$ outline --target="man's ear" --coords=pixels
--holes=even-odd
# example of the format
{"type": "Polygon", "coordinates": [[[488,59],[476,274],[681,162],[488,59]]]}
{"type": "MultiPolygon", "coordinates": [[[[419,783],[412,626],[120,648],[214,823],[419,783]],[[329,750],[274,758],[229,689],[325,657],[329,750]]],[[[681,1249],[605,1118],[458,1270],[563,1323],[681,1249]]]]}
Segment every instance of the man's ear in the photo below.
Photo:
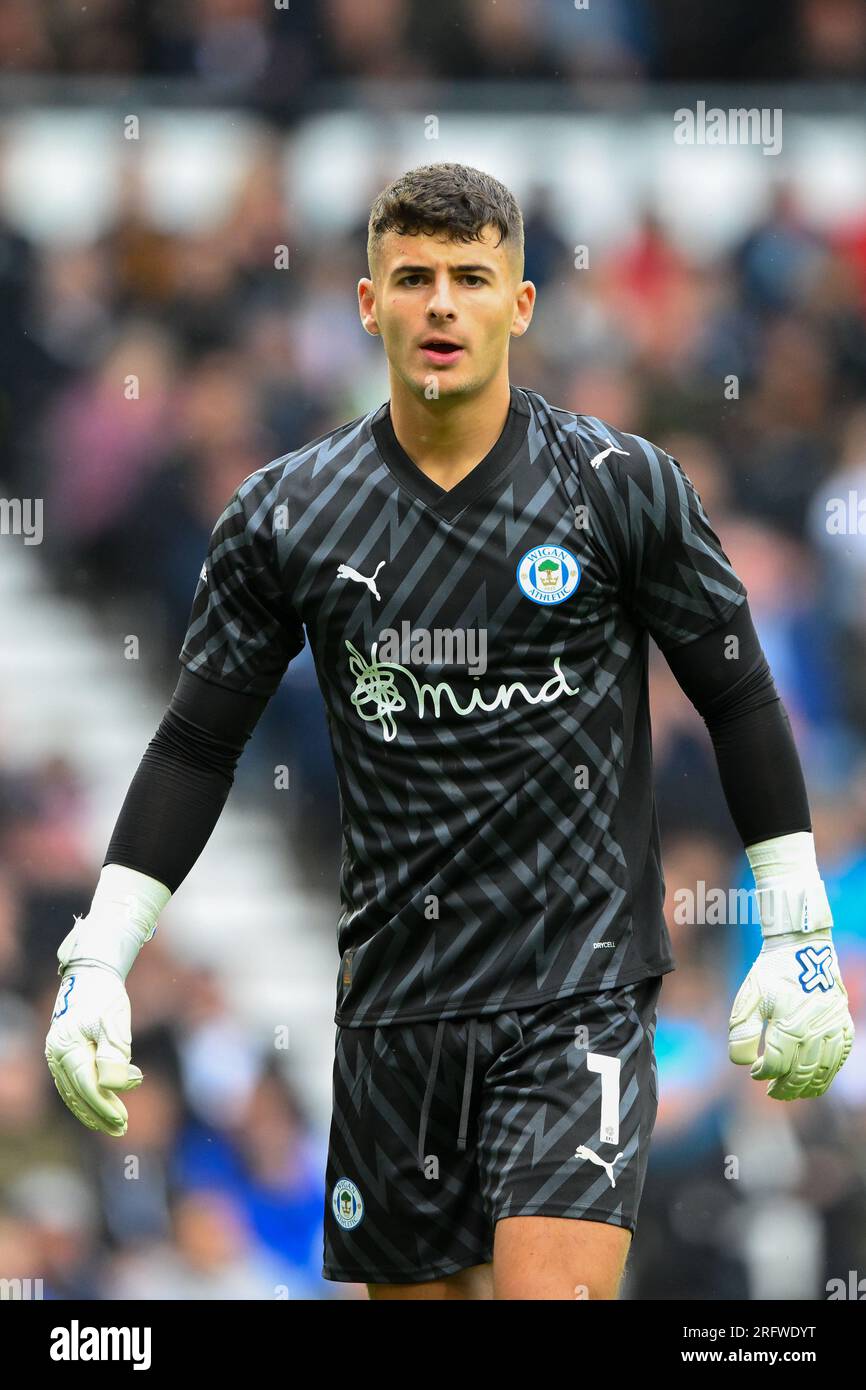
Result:
{"type": "MultiPolygon", "coordinates": [[[[511,336],[519,337],[528,331],[532,318],[537,295],[534,283],[530,281],[522,281],[517,288],[518,292],[516,299],[527,294],[528,302],[527,310],[519,316],[523,321],[513,321],[510,331],[511,336]]],[[[515,320],[519,313],[517,303],[515,303],[515,320]]]]}
{"type": "Polygon", "coordinates": [[[358,284],[359,313],[364,330],[373,336],[379,335],[379,328],[375,316],[375,289],[371,277],[362,277],[358,284]]]}

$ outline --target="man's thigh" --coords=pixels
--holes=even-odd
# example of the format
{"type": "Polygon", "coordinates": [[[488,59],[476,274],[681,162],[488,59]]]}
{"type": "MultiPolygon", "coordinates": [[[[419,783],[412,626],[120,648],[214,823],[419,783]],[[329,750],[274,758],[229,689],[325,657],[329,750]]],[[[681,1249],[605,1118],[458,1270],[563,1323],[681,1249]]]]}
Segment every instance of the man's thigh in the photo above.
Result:
{"type": "Polygon", "coordinates": [[[519,1038],[501,1051],[487,1070],[479,1120],[478,1148],[483,1202],[495,1226],[494,1277],[497,1297],[616,1297],[641,1197],[658,1100],[653,1044],[660,979],[654,979],[606,992],[514,1012],[507,1017],[519,1030],[519,1038]]]}
{"type": "Polygon", "coordinates": [[[543,1216],[519,1216],[500,1220],[496,1225],[493,1267],[493,1295],[494,1299],[555,1300],[612,1300],[618,1297],[632,1235],[628,1228],[595,1221],[543,1216]]]}
{"type": "Polygon", "coordinates": [[[367,1284],[370,1300],[612,1300],[618,1297],[632,1235],[629,1229],[590,1221],[543,1217],[514,1217],[501,1220],[496,1226],[493,1262],[463,1270],[446,1278],[415,1284],[367,1284]]]}

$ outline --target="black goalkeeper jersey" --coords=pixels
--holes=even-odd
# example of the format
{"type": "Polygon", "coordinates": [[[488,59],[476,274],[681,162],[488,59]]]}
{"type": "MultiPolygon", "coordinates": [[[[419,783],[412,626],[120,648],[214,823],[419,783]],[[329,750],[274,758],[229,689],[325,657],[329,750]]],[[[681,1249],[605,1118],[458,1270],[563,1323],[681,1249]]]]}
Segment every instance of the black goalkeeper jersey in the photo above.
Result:
{"type": "Polygon", "coordinates": [[[587,416],[550,406],[539,394],[512,386],[508,421],[490,453],[452,489],[443,490],[414,464],[396,440],[387,404],[254,472],[240,485],[215,526],[179,659],[189,670],[232,690],[269,696],[308,638],[324,698],[340,793],[343,838],[336,1023],[352,1026],[489,1013],[628,984],[675,968],[662,909],[664,892],[653,790],[647,669],[648,633],[664,648],[679,646],[722,624],[747,597],[680,464],[651,443],[587,416]]]}

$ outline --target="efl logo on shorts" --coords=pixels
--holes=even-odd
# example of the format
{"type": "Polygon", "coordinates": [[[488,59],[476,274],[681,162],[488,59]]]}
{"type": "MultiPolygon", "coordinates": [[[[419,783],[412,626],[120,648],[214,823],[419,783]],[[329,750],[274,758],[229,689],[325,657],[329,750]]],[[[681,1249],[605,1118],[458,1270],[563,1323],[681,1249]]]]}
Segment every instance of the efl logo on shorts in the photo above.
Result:
{"type": "Polygon", "coordinates": [[[581,578],[580,566],[576,558],[566,549],[552,545],[543,545],[528,551],[519,562],[517,569],[517,580],[523,594],[533,602],[544,605],[557,604],[565,600],[576,590],[581,578]]]}
{"type": "Polygon", "coordinates": [[[363,1200],[357,1186],[350,1180],[342,1177],[335,1185],[332,1196],[332,1208],[338,1224],[345,1230],[351,1230],[358,1226],[363,1218],[364,1212],[363,1200]]]}

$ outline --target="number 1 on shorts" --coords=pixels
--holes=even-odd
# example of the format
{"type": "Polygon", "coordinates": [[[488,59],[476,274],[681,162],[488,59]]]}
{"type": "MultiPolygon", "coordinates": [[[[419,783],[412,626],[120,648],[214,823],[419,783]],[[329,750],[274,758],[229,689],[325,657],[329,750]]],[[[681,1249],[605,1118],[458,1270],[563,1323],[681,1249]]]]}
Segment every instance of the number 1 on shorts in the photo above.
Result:
{"type": "Polygon", "coordinates": [[[599,1136],[601,1142],[615,1144],[619,1142],[620,1120],[619,1111],[621,1058],[589,1052],[586,1058],[587,1066],[590,1071],[601,1075],[601,1116],[599,1136]]]}

